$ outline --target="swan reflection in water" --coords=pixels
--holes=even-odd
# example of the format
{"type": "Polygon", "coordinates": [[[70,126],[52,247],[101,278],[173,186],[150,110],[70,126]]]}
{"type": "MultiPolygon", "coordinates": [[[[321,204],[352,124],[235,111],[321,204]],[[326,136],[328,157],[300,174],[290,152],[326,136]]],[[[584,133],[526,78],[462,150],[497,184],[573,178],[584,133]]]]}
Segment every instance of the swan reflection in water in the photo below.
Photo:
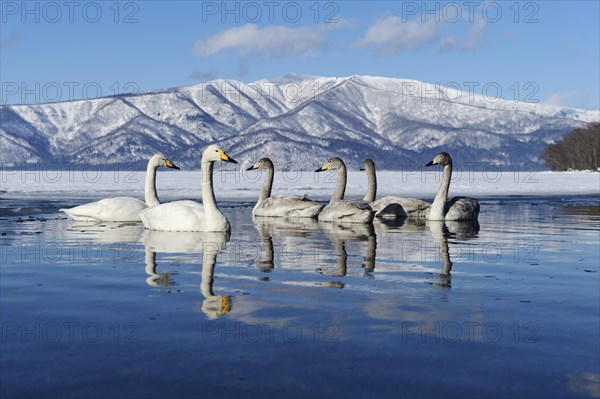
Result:
{"type": "MultiPolygon", "coordinates": [[[[379,236],[394,236],[393,241],[399,240],[404,251],[401,256],[405,260],[411,263],[412,271],[416,267],[420,269],[422,263],[429,259],[433,251],[435,259],[441,263],[441,269],[438,275],[428,268],[423,270],[435,274],[440,281],[433,284],[437,286],[450,287],[451,277],[450,277],[453,265],[450,252],[452,241],[448,239],[463,240],[468,240],[476,237],[480,227],[476,220],[462,221],[430,221],[423,219],[403,219],[389,220],[380,219],[373,222],[379,236]],[[428,239],[428,229],[433,242],[428,239]]],[[[392,253],[384,247],[385,256],[397,258],[397,250],[401,248],[399,244],[392,253]]]]}
{"type": "Polygon", "coordinates": [[[209,241],[205,241],[205,245],[202,257],[201,292],[204,298],[201,309],[209,319],[214,319],[230,312],[232,308],[231,297],[224,295],[215,295],[213,291],[214,274],[214,270],[218,253],[225,248],[225,244],[229,239],[229,234],[221,233],[209,233],[210,237],[209,241]]]}
{"type": "Polygon", "coordinates": [[[477,236],[479,229],[479,225],[477,220],[458,221],[437,221],[429,220],[426,223],[436,244],[439,248],[439,253],[442,264],[441,274],[439,275],[440,281],[436,286],[447,287],[451,287],[451,272],[453,265],[450,256],[450,248],[447,239],[452,238],[460,240],[468,240],[477,236]]]}
{"type": "Polygon", "coordinates": [[[83,233],[86,238],[91,238],[95,243],[102,244],[111,244],[128,243],[134,245],[138,242],[144,231],[144,227],[140,223],[130,222],[97,222],[74,221],[63,233],[65,237],[80,240],[83,233]]]}
{"type": "Polygon", "coordinates": [[[220,295],[215,295],[213,290],[214,272],[217,256],[224,248],[230,237],[229,233],[223,232],[172,232],[145,230],[141,240],[144,244],[146,249],[146,271],[149,276],[146,281],[150,286],[172,285],[169,274],[161,274],[156,272],[156,252],[173,253],[202,253],[202,265],[200,291],[204,298],[201,308],[202,312],[210,319],[215,319],[231,311],[232,307],[230,296],[220,295]]]}
{"type": "Polygon", "coordinates": [[[145,245],[145,265],[146,263],[145,271],[148,276],[150,276],[146,279],[146,283],[150,286],[157,287],[164,287],[168,286],[175,285],[174,281],[172,281],[171,276],[174,273],[157,273],[156,268],[156,252],[149,247],[145,245]]]}
{"type": "MultiPolygon", "coordinates": [[[[145,248],[144,252],[145,272],[149,276],[146,280],[147,284],[155,287],[175,285],[171,278],[172,273],[156,273],[156,251],[150,246],[146,245],[148,238],[148,231],[139,223],[111,222],[94,222],[76,221],[70,225],[64,233],[68,236],[79,235],[84,234],[96,243],[103,244],[122,244],[136,246],[140,243],[144,243],[145,248]]],[[[125,256],[133,254],[133,248],[120,248],[125,256]]]]}
{"type": "MultiPolygon", "coordinates": [[[[414,220],[399,219],[387,221],[376,221],[373,225],[350,223],[345,224],[316,222],[310,219],[292,221],[279,218],[262,218],[254,217],[253,221],[259,233],[263,248],[260,259],[253,263],[254,268],[266,273],[271,272],[276,266],[276,262],[273,237],[298,238],[298,245],[309,245],[311,252],[316,250],[314,260],[319,264],[315,271],[321,275],[337,278],[345,277],[348,273],[348,258],[347,243],[352,242],[365,242],[366,246],[361,265],[364,277],[373,278],[376,267],[378,241],[374,226],[383,235],[395,235],[393,247],[382,248],[391,259],[397,259],[400,248],[395,241],[410,237],[419,240],[418,246],[427,251],[435,250],[435,258],[441,262],[441,271],[436,276],[440,281],[433,284],[437,286],[450,287],[450,276],[453,265],[451,260],[449,239],[467,240],[476,236],[479,229],[478,221],[428,221],[420,219],[414,220]],[[323,246],[321,237],[329,239],[331,246],[323,246]],[[317,229],[322,232],[323,236],[312,236],[317,229]],[[433,240],[433,244],[427,237],[428,230],[433,240]]],[[[424,269],[419,263],[423,263],[423,254],[415,254],[418,268],[428,272],[434,271],[428,267],[424,269]]],[[[329,287],[343,288],[345,283],[339,280],[323,284],[329,287]]],[[[294,248],[299,247],[294,243],[294,248]]],[[[269,280],[264,277],[260,279],[269,280]]]]}
{"type": "MultiPolygon", "coordinates": [[[[336,266],[335,270],[329,267],[317,267],[316,272],[320,274],[332,277],[344,277],[347,273],[347,262],[346,241],[367,241],[367,253],[362,264],[365,274],[370,274],[375,268],[376,237],[372,225],[351,223],[342,224],[317,222],[313,219],[292,219],[257,217],[253,217],[253,221],[258,232],[264,249],[260,259],[252,264],[255,268],[266,273],[271,272],[276,266],[273,237],[289,239],[288,243],[284,244],[282,251],[284,255],[292,248],[291,252],[295,253],[300,250],[303,255],[310,254],[314,256],[283,256],[281,262],[289,264],[284,266],[309,270],[314,270],[314,262],[321,263],[331,263],[334,255],[336,266]],[[328,237],[333,250],[328,246],[323,246],[323,237],[328,237]],[[291,260],[295,264],[290,264],[291,260]]],[[[343,288],[343,282],[328,282],[324,286],[343,288]]],[[[262,280],[269,280],[263,276],[262,280]]]]}
{"type": "Polygon", "coordinates": [[[293,238],[292,239],[298,238],[304,242],[309,236],[318,230],[318,224],[315,219],[309,218],[291,219],[254,216],[253,220],[255,227],[258,231],[264,249],[261,254],[261,258],[252,265],[257,269],[266,273],[271,272],[275,266],[275,255],[273,241],[273,237],[293,238]]]}
{"type": "Polygon", "coordinates": [[[74,222],[64,233],[67,237],[81,239],[82,234],[100,244],[117,244],[126,256],[134,252],[128,245],[136,246],[140,243],[144,245],[144,251],[145,271],[147,275],[146,282],[151,287],[163,287],[176,285],[171,276],[176,273],[157,273],[156,253],[202,253],[201,293],[204,297],[202,310],[208,318],[215,318],[231,311],[231,299],[227,296],[215,295],[212,288],[215,263],[218,253],[225,248],[225,244],[229,241],[229,233],[223,232],[171,232],[148,230],[138,223],[100,222],[74,222]],[[121,244],[127,246],[121,249],[121,244]]]}
{"type": "MultiPolygon", "coordinates": [[[[331,242],[333,247],[333,251],[336,261],[336,267],[334,271],[327,268],[318,268],[317,272],[323,275],[334,277],[343,277],[347,275],[347,264],[348,256],[346,248],[347,241],[362,242],[367,242],[367,249],[366,254],[363,258],[362,269],[363,267],[366,276],[372,277],[372,273],[375,269],[375,263],[377,242],[374,228],[372,224],[359,224],[319,223],[319,225],[331,242]]],[[[325,286],[336,288],[344,288],[343,282],[330,282],[325,286]]]]}

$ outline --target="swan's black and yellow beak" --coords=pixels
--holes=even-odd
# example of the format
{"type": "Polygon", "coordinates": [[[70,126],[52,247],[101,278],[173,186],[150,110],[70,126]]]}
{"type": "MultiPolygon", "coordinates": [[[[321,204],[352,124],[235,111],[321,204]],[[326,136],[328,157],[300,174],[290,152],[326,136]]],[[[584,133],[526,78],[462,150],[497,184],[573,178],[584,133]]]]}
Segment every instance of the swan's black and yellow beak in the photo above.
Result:
{"type": "Polygon", "coordinates": [[[444,161],[445,156],[450,156],[446,153],[440,153],[435,156],[432,161],[425,165],[428,166],[437,165],[444,161]]]}
{"type": "Polygon", "coordinates": [[[223,151],[221,151],[220,155],[220,159],[223,161],[232,163],[236,163],[237,165],[237,161],[230,157],[223,151]]]}
{"type": "Polygon", "coordinates": [[[327,162],[320,168],[314,171],[317,172],[321,172],[327,170],[328,170],[330,163],[329,161],[327,162]]]}
{"type": "Polygon", "coordinates": [[[367,170],[366,165],[369,165],[373,167],[374,170],[375,166],[375,165],[373,160],[369,158],[370,159],[365,159],[359,168],[360,171],[365,171],[367,170]]]}
{"type": "Polygon", "coordinates": [[[166,158],[165,163],[167,167],[179,170],[180,168],[171,162],[171,161],[167,159],[166,158]]]}

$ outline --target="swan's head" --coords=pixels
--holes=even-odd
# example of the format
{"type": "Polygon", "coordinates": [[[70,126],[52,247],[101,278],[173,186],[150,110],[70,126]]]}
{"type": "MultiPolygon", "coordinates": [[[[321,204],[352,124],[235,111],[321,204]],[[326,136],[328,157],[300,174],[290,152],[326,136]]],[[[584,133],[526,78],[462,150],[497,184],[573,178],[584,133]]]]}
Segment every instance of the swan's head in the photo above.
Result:
{"type": "Polygon", "coordinates": [[[151,158],[149,162],[152,166],[159,167],[166,167],[176,169],[180,169],[180,168],[171,162],[165,155],[161,154],[156,154],[151,157],[151,158]]]}
{"type": "Polygon", "coordinates": [[[375,169],[375,165],[373,160],[371,159],[367,159],[365,160],[364,160],[363,164],[360,169],[362,171],[368,170],[367,171],[373,170],[375,169]]]}
{"type": "Polygon", "coordinates": [[[217,145],[209,145],[205,150],[202,158],[202,162],[211,162],[222,161],[226,162],[237,163],[233,158],[229,157],[221,147],[217,145]]]}
{"type": "Polygon", "coordinates": [[[438,165],[442,165],[444,166],[453,164],[452,163],[452,159],[449,154],[445,152],[440,152],[442,153],[437,154],[433,160],[426,164],[426,166],[438,165]]]}
{"type": "Polygon", "coordinates": [[[314,171],[316,172],[320,172],[331,169],[338,169],[345,168],[345,164],[341,158],[337,157],[332,157],[334,158],[329,159],[322,167],[314,171]]]}
{"type": "Polygon", "coordinates": [[[265,157],[256,162],[255,164],[246,169],[246,170],[263,169],[273,169],[273,165],[272,161],[268,158],[265,157]]]}

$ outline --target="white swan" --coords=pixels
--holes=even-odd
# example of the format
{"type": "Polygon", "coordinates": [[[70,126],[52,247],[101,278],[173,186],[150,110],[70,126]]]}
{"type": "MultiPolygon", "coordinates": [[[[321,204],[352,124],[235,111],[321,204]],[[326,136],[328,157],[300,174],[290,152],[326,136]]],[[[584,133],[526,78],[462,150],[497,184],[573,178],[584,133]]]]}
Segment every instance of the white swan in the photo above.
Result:
{"type": "Polygon", "coordinates": [[[262,158],[246,170],[262,169],[266,169],[267,173],[260,196],[252,212],[252,216],[271,217],[302,218],[315,218],[324,206],[316,202],[305,197],[283,196],[271,197],[271,193],[274,175],[274,167],[272,161],[268,158],[262,158]]]}
{"type": "Polygon", "coordinates": [[[80,222],[109,222],[113,221],[130,222],[137,222],[141,221],[140,217],[137,213],[147,208],[160,204],[157,194],[155,182],[156,182],[156,169],[162,166],[176,169],[180,169],[162,154],[155,154],[150,159],[147,166],[145,181],[145,203],[133,197],[121,197],[109,198],[67,209],[59,209],[75,221],[80,222]]]}
{"type": "Polygon", "coordinates": [[[152,230],[171,231],[210,231],[215,232],[230,231],[230,223],[217,207],[213,189],[213,166],[215,161],[222,161],[236,163],[238,162],[231,158],[217,145],[209,145],[203,153],[201,166],[202,180],[202,204],[190,200],[176,201],[145,209],[139,213],[145,227],[152,230]]]}
{"type": "Polygon", "coordinates": [[[430,162],[425,166],[430,166],[439,164],[444,166],[443,173],[443,180],[432,204],[426,214],[426,219],[431,220],[444,220],[448,221],[459,220],[466,220],[477,219],[480,209],[479,203],[476,199],[464,197],[454,197],[448,200],[448,194],[452,172],[452,159],[449,154],[445,152],[441,152],[430,162]]]}
{"type": "Polygon", "coordinates": [[[422,217],[427,208],[432,204],[426,201],[414,198],[405,198],[394,196],[387,196],[375,201],[377,189],[377,180],[374,160],[368,159],[363,162],[362,170],[366,170],[368,179],[368,187],[367,192],[363,200],[369,203],[376,212],[375,216],[382,218],[422,217]]]}
{"type": "Polygon", "coordinates": [[[372,223],[375,213],[367,202],[357,200],[353,201],[343,200],[347,181],[347,176],[346,167],[342,159],[338,157],[333,157],[320,168],[314,172],[321,172],[330,169],[338,169],[338,180],[336,189],[329,203],[322,210],[318,216],[318,221],[345,223],[372,223]]]}

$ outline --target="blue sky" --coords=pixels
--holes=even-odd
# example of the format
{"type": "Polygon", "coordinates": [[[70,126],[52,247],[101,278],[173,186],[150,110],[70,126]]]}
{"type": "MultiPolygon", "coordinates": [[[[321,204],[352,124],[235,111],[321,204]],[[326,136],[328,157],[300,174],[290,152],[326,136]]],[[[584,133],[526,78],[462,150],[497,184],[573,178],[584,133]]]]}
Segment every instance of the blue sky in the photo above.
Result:
{"type": "Polygon", "coordinates": [[[596,109],[600,107],[600,10],[598,1],[432,1],[258,1],[254,2],[190,1],[60,1],[1,1],[0,60],[1,104],[49,102],[191,85],[215,78],[237,79],[246,82],[293,73],[324,76],[370,75],[413,79],[456,87],[514,100],[596,109]]]}

